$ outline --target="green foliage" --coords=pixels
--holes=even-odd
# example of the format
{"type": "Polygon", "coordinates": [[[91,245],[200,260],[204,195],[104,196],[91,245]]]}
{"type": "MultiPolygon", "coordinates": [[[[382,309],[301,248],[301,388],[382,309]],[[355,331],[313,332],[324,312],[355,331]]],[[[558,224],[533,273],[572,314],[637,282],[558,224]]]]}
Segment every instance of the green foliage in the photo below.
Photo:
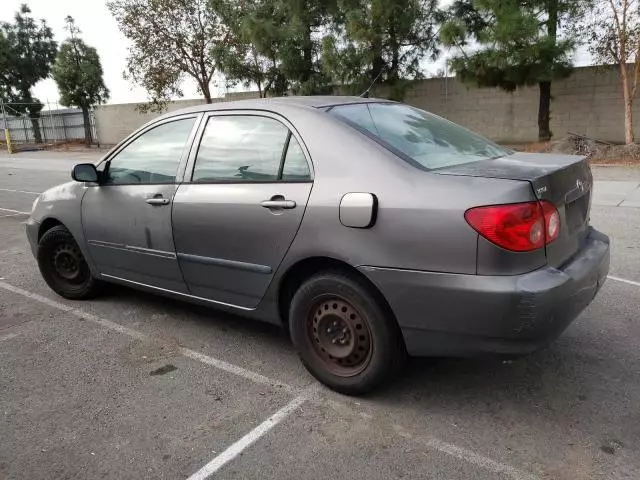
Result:
{"type": "Polygon", "coordinates": [[[228,30],[226,39],[212,50],[219,67],[231,81],[239,81],[245,84],[256,83],[260,87],[264,83],[264,94],[282,95],[290,91],[296,94],[311,94],[326,93],[330,91],[329,79],[322,66],[319,56],[321,45],[320,38],[327,29],[336,10],[335,0],[249,0],[241,3],[211,0],[214,10],[219,13],[228,30]]]}
{"type": "Polygon", "coordinates": [[[53,77],[58,87],[62,106],[76,106],[82,108],[89,108],[107,101],[109,93],[103,82],[103,72],[99,56],[95,48],[89,46],[81,39],[76,36],[81,32],[75,25],[73,18],[67,17],[67,25],[71,36],[61,44],[52,72],[53,77]]]}
{"type": "MultiPolygon", "coordinates": [[[[52,32],[43,19],[38,22],[31,16],[31,11],[27,5],[23,4],[15,15],[13,23],[4,22],[0,24],[0,95],[4,102],[15,102],[14,109],[20,113],[27,113],[33,116],[37,116],[42,108],[42,104],[31,95],[31,89],[35,84],[49,76],[57,50],[57,45],[53,38],[52,32]]],[[[39,129],[35,135],[39,137],[39,129]]]]}
{"type": "Polygon", "coordinates": [[[408,80],[422,77],[420,62],[426,55],[434,59],[437,54],[437,39],[434,26],[438,20],[437,2],[433,0],[340,0],[339,5],[341,14],[335,18],[331,34],[326,36],[323,41],[322,57],[326,71],[331,75],[334,82],[344,85],[351,85],[352,93],[361,92],[378,76],[377,83],[382,83],[389,87],[389,96],[398,99],[402,98],[408,80]]]}
{"type": "Polygon", "coordinates": [[[462,81],[473,82],[482,87],[499,87],[510,92],[521,86],[532,85],[569,76],[572,70],[571,55],[572,49],[567,46],[567,42],[555,43],[551,38],[538,41],[519,46],[515,50],[497,48],[480,51],[468,56],[458,56],[451,59],[450,63],[451,67],[459,76],[462,81]]]}
{"type": "Polygon", "coordinates": [[[80,32],[71,16],[66,16],[66,22],[70,37],[62,43],[52,70],[52,75],[58,87],[61,103],[65,106],[76,106],[82,109],[83,115],[86,144],[90,144],[92,140],[92,135],[89,118],[89,108],[106,101],[110,94],[103,81],[103,72],[99,56],[95,48],[89,46],[81,39],[77,37],[80,32]]]}
{"type": "Polygon", "coordinates": [[[170,97],[182,97],[181,84],[186,76],[193,79],[207,102],[211,102],[210,86],[215,70],[214,58],[210,54],[212,47],[222,39],[223,29],[218,16],[210,6],[208,0],[112,0],[107,2],[107,6],[118,22],[121,30],[131,43],[125,76],[145,88],[149,94],[151,105],[141,109],[163,110],[170,97]]]}
{"type": "Polygon", "coordinates": [[[590,10],[591,0],[458,0],[450,8],[440,33],[443,44],[455,48],[458,53],[450,61],[451,67],[462,80],[483,87],[498,87],[510,92],[522,86],[539,84],[541,96],[539,122],[539,139],[548,139],[551,135],[549,128],[551,92],[550,82],[569,76],[572,70],[572,57],[576,44],[581,40],[581,32],[575,28],[581,18],[590,10]]]}
{"type": "Polygon", "coordinates": [[[280,49],[281,69],[283,74],[290,82],[290,88],[294,94],[305,95],[327,93],[331,92],[330,80],[325,72],[320,58],[321,44],[321,39],[331,23],[333,17],[337,12],[336,0],[271,0],[275,5],[276,15],[285,20],[280,25],[279,35],[282,40],[280,49]]]}
{"type": "Polygon", "coordinates": [[[215,60],[217,67],[225,76],[228,85],[232,86],[238,83],[250,88],[255,83],[261,97],[269,95],[278,96],[284,95],[288,87],[287,81],[278,67],[278,58],[279,46],[282,42],[280,35],[276,35],[278,29],[273,28],[274,23],[266,24],[255,20],[274,14],[273,9],[262,1],[248,0],[241,5],[224,0],[211,0],[210,4],[220,17],[226,29],[224,40],[214,45],[210,51],[215,60]]]}
{"type": "Polygon", "coordinates": [[[518,87],[566,77],[571,73],[572,65],[571,59],[576,43],[573,35],[558,38],[557,31],[558,25],[570,15],[576,15],[580,2],[573,0],[533,0],[529,1],[507,0],[487,0],[469,1],[457,0],[450,9],[448,21],[442,26],[441,37],[444,44],[457,49],[459,53],[451,59],[451,67],[463,81],[473,82],[482,87],[499,87],[511,92],[518,87]],[[466,52],[474,43],[479,45],[479,49],[473,52],[466,52]]]}

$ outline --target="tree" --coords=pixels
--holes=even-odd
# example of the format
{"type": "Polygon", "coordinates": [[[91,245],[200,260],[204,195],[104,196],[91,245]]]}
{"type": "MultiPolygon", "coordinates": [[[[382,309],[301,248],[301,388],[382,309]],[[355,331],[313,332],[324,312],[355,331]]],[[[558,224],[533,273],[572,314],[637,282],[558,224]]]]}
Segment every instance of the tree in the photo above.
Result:
{"type": "Polygon", "coordinates": [[[15,15],[14,23],[1,22],[0,27],[0,86],[0,94],[5,102],[14,104],[13,108],[17,113],[26,114],[30,117],[36,143],[42,143],[42,137],[38,121],[43,105],[38,99],[32,96],[31,89],[35,84],[49,76],[57,50],[57,44],[53,39],[52,31],[42,19],[38,24],[31,15],[31,11],[27,5],[23,4],[15,15]]]}
{"type": "Polygon", "coordinates": [[[420,61],[428,54],[435,59],[437,52],[437,39],[434,29],[437,17],[437,0],[340,0],[342,15],[337,17],[332,34],[325,37],[323,44],[323,60],[326,68],[335,81],[343,85],[351,85],[354,90],[361,91],[373,81],[386,84],[391,88],[390,97],[402,100],[407,80],[421,77],[420,61]]]}
{"type": "Polygon", "coordinates": [[[90,145],[92,141],[92,136],[89,118],[89,109],[108,100],[109,92],[103,81],[103,72],[99,56],[95,48],[89,46],[81,39],[76,36],[81,32],[72,17],[68,15],[65,20],[70,37],[61,44],[52,72],[53,77],[59,89],[62,106],[76,106],[82,109],[86,144],[90,145]]]}
{"type": "Polygon", "coordinates": [[[181,84],[185,77],[190,77],[195,81],[206,102],[212,103],[210,86],[215,70],[215,64],[210,52],[213,45],[220,40],[222,29],[218,16],[210,6],[208,0],[112,0],[107,2],[107,6],[118,22],[121,30],[131,42],[125,76],[144,87],[150,95],[151,110],[162,110],[169,99],[174,96],[182,97],[181,84]]]}
{"type": "Polygon", "coordinates": [[[276,0],[276,11],[282,18],[286,19],[280,34],[285,36],[280,49],[281,68],[285,77],[290,80],[293,93],[305,95],[327,93],[331,92],[330,80],[325,71],[320,57],[321,47],[321,38],[331,23],[334,15],[337,11],[337,0],[276,0]]]}
{"type": "Polygon", "coordinates": [[[237,30],[231,29],[232,34],[249,54],[243,59],[244,71],[243,80],[256,81],[256,75],[265,80],[265,93],[280,95],[290,92],[305,95],[331,92],[330,80],[323,67],[320,57],[321,37],[328,28],[336,11],[336,0],[247,0],[238,5],[237,10],[239,14],[236,18],[237,30]]]}
{"type": "Polygon", "coordinates": [[[640,84],[640,0],[599,0],[596,4],[590,22],[586,27],[591,32],[590,39],[590,50],[592,54],[600,63],[613,64],[619,68],[621,83],[623,92],[625,125],[625,143],[630,144],[634,142],[633,120],[632,109],[634,100],[640,84]]]}
{"type": "Polygon", "coordinates": [[[573,27],[589,10],[591,0],[456,0],[448,13],[448,18],[441,30],[441,37],[445,45],[456,48],[459,54],[451,59],[451,67],[463,81],[474,83],[481,87],[499,87],[510,93],[519,87],[538,84],[539,89],[538,138],[543,141],[551,139],[550,121],[551,81],[570,76],[572,69],[572,57],[579,35],[573,27]],[[480,48],[475,51],[467,51],[474,48],[474,41],[480,48]]]}
{"type": "Polygon", "coordinates": [[[260,0],[247,0],[241,4],[224,0],[210,0],[211,6],[217,13],[226,29],[222,41],[217,43],[212,47],[211,52],[218,68],[225,76],[228,85],[234,85],[241,82],[246,88],[255,84],[261,98],[268,94],[275,95],[285,95],[288,86],[278,66],[277,54],[280,41],[279,35],[272,32],[265,36],[255,22],[264,17],[273,18],[274,12],[270,5],[260,0]]]}

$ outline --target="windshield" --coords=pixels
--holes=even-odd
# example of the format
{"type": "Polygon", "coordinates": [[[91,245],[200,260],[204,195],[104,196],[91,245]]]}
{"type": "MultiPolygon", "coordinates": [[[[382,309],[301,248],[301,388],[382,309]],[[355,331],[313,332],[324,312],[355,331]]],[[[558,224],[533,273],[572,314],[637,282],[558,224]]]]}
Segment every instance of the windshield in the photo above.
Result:
{"type": "Polygon", "coordinates": [[[485,138],[447,120],[419,109],[396,103],[365,103],[336,106],[330,109],[329,113],[343,120],[360,130],[368,134],[381,144],[420,167],[427,169],[433,169],[501,157],[512,153],[507,149],[499,146],[485,138]]]}

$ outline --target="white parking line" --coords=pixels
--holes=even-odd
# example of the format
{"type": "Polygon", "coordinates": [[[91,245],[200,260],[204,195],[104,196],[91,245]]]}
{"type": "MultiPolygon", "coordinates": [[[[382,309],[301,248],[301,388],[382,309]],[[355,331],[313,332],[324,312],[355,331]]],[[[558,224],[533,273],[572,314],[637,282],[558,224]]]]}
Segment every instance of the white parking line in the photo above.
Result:
{"type": "MultiPolygon", "coordinates": [[[[142,333],[119,324],[50,299],[35,293],[30,292],[0,280],[0,288],[25,297],[49,306],[69,313],[77,317],[140,340],[149,341],[150,337],[142,333]]],[[[180,348],[179,350],[182,355],[214,367],[218,369],[252,381],[256,383],[277,387],[291,392],[298,391],[293,386],[278,381],[236,365],[232,364],[186,348],[180,348]]]]}
{"type": "MultiPolygon", "coordinates": [[[[317,385],[308,388],[298,395],[288,404],[232,445],[197,472],[187,480],[203,479],[214,473],[252,444],[308,400],[317,387],[317,385]]],[[[395,425],[398,435],[419,440],[427,447],[491,471],[505,475],[515,480],[531,479],[536,478],[527,473],[472,451],[432,437],[423,438],[411,436],[403,431],[402,427],[395,425]]],[[[22,289],[0,280],[0,288],[25,297],[35,301],[71,314],[77,317],[140,340],[152,340],[147,335],[119,324],[50,299],[22,289]]],[[[300,389],[249,370],[223,361],[186,348],[180,348],[179,352],[185,356],[256,383],[279,387],[293,393],[299,393],[300,389]]],[[[347,401],[339,400],[342,405],[349,405],[347,401]]]]}
{"type": "Polygon", "coordinates": [[[187,348],[180,348],[179,350],[182,355],[201,362],[227,372],[254,382],[255,383],[280,387],[282,389],[292,393],[299,391],[290,385],[269,378],[263,375],[256,373],[235,365],[214,358],[187,348]]]}
{"type": "Polygon", "coordinates": [[[216,472],[227,463],[235,458],[297,409],[308,399],[308,393],[303,393],[295,398],[290,402],[252,430],[230,446],[195,473],[186,480],[204,480],[216,472]]]}
{"type": "Polygon", "coordinates": [[[42,192],[23,191],[19,190],[7,189],[0,188],[0,191],[16,193],[29,194],[36,195],[40,195],[41,193],[42,192]]]}
{"type": "Polygon", "coordinates": [[[606,277],[612,280],[640,287],[640,282],[638,282],[622,278],[614,276],[609,275],[606,277]]]}
{"type": "Polygon", "coordinates": [[[395,428],[398,435],[404,438],[421,443],[427,448],[446,454],[482,468],[505,476],[515,480],[537,480],[538,477],[532,474],[499,462],[469,450],[441,440],[436,438],[416,436],[410,434],[406,432],[400,427],[396,425],[395,428]]]}
{"type": "Polygon", "coordinates": [[[15,210],[3,208],[0,208],[0,211],[5,211],[10,212],[15,214],[30,215],[30,212],[26,212],[15,210]]]}

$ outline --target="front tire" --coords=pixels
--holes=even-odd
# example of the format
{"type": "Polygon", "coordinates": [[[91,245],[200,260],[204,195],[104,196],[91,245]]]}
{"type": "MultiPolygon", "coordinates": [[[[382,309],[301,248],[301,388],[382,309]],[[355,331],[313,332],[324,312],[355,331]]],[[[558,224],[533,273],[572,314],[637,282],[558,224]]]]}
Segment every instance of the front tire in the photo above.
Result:
{"type": "Polygon", "coordinates": [[[356,276],[338,272],[323,272],[312,277],[303,283],[294,295],[290,306],[289,323],[292,340],[304,365],[313,376],[331,389],[347,395],[359,395],[370,391],[392,378],[405,361],[406,352],[399,327],[386,307],[368,284],[356,276]]]}
{"type": "Polygon", "coordinates": [[[37,251],[37,259],[40,271],[44,279],[51,289],[64,298],[75,300],[92,298],[98,293],[99,282],[92,276],[88,265],[79,247],[70,232],[63,226],[59,225],[45,232],[39,241],[37,251]]]}

